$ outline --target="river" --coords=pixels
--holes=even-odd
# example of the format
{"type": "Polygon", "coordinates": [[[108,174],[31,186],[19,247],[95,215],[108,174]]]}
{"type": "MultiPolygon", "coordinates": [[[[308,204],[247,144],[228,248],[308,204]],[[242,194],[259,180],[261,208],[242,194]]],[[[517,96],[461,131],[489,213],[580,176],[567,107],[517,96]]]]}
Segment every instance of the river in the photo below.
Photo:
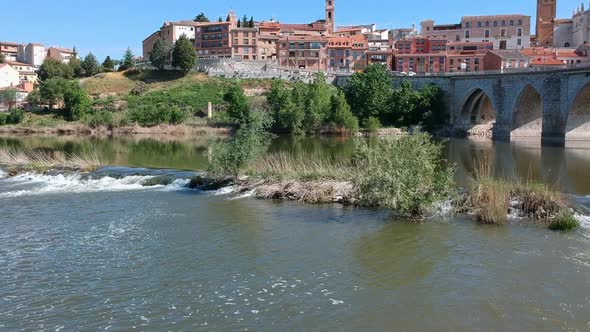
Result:
{"type": "MultiPolygon", "coordinates": [[[[582,229],[571,233],[553,233],[541,225],[525,224],[498,226],[477,225],[462,215],[423,223],[390,220],[387,212],[334,205],[313,206],[289,202],[261,201],[245,196],[228,195],[224,190],[206,193],[185,189],[186,180],[207,167],[209,146],[206,140],[115,138],[22,137],[0,139],[0,147],[23,147],[61,153],[96,151],[109,166],[89,175],[29,174],[7,179],[0,171],[0,331],[109,331],[331,330],[538,331],[590,331],[590,221],[585,221],[582,229]],[[144,186],[155,178],[157,185],[144,186]]],[[[494,143],[487,141],[452,140],[446,143],[446,157],[457,165],[456,180],[465,185],[477,157],[492,156],[498,176],[520,176],[557,185],[581,206],[590,209],[590,149],[543,147],[530,143],[494,143]]],[[[350,139],[280,138],[274,140],[270,151],[288,151],[305,155],[328,154],[345,158],[353,152],[353,143],[350,139]]]]}

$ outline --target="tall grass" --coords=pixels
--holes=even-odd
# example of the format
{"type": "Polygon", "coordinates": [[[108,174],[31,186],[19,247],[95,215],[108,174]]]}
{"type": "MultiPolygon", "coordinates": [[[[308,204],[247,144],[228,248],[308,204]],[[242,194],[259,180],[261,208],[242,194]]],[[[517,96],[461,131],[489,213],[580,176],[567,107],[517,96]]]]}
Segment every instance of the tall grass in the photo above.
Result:
{"type": "Polygon", "coordinates": [[[60,168],[77,169],[87,171],[94,170],[102,165],[99,157],[94,151],[80,154],[65,154],[60,152],[54,153],[49,153],[44,151],[19,149],[0,149],[0,164],[11,167],[16,167],[36,170],[56,168],[60,168]]]}
{"type": "Polygon", "coordinates": [[[509,212],[511,208],[517,209],[521,216],[534,220],[547,221],[555,219],[567,206],[567,201],[557,189],[545,184],[535,182],[530,179],[516,178],[518,179],[495,178],[492,157],[488,155],[475,163],[474,177],[471,182],[467,204],[470,210],[478,222],[490,224],[503,224],[507,222],[509,212]]]}
{"type": "Polygon", "coordinates": [[[330,157],[318,154],[305,156],[286,153],[275,153],[267,155],[248,167],[246,173],[257,177],[279,180],[299,180],[306,181],[331,180],[350,181],[356,174],[356,169],[352,167],[351,162],[337,161],[330,157]]]}

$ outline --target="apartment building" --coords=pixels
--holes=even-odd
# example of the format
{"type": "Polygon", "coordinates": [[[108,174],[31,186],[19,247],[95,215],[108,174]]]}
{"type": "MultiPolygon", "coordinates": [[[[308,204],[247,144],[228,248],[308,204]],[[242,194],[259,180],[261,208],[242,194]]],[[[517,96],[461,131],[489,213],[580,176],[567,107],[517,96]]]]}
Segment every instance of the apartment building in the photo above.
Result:
{"type": "Polygon", "coordinates": [[[586,52],[583,52],[581,48],[576,49],[566,48],[556,48],[534,47],[521,50],[521,53],[531,58],[531,66],[539,67],[556,66],[556,67],[570,65],[575,65],[590,62],[590,58],[586,52]]]}
{"type": "Polygon", "coordinates": [[[236,28],[231,31],[231,35],[233,51],[233,58],[240,61],[243,60],[255,60],[259,58],[258,53],[258,28],[236,28]]]}
{"type": "Polygon", "coordinates": [[[18,49],[18,53],[17,60],[19,62],[26,63],[38,67],[42,65],[44,61],[47,56],[47,51],[44,45],[37,43],[30,43],[26,45],[19,45],[18,49]]]}
{"type": "Polygon", "coordinates": [[[503,71],[513,69],[519,69],[528,68],[531,64],[531,58],[519,51],[511,50],[495,50],[487,52],[484,58],[484,67],[488,70],[498,70],[503,71]]]}
{"type": "Polygon", "coordinates": [[[0,64],[0,88],[12,87],[16,87],[20,82],[19,75],[18,71],[6,63],[2,63],[4,64],[0,64]]]}
{"type": "Polygon", "coordinates": [[[282,68],[303,69],[317,71],[325,71],[327,68],[326,58],[328,38],[320,35],[309,35],[307,36],[286,36],[281,38],[277,43],[277,49],[279,64],[282,68]]]}
{"type": "Polygon", "coordinates": [[[59,47],[50,47],[47,51],[47,57],[50,58],[60,61],[65,64],[69,63],[71,58],[75,56],[75,52],[71,49],[59,47]]]}
{"type": "Polygon", "coordinates": [[[9,42],[4,42],[0,41],[0,53],[4,55],[6,61],[16,61],[18,57],[18,53],[19,45],[21,44],[9,42]]]}
{"type": "Polygon", "coordinates": [[[394,53],[392,50],[386,51],[374,51],[368,50],[365,54],[366,64],[367,66],[373,64],[379,64],[385,66],[389,70],[393,70],[394,66],[394,53]]]}
{"type": "Polygon", "coordinates": [[[348,37],[328,37],[327,41],[328,63],[328,69],[332,71],[347,72],[362,70],[366,67],[366,51],[369,50],[367,37],[361,34],[348,37]]]}
{"type": "Polygon", "coordinates": [[[6,63],[16,70],[19,74],[19,82],[22,83],[26,82],[34,84],[38,82],[38,78],[35,67],[29,64],[13,61],[6,61],[6,63]]]}
{"type": "Polygon", "coordinates": [[[426,38],[441,39],[445,39],[452,42],[492,42],[494,45],[494,49],[504,50],[505,49],[521,49],[529,47],[531,38],[530,29],[531,20],[530,16],[517,14],[513,15],[475,16],[468,16],[462,17],[460,24],[442,25],[435,25],[433,20],[428,20],[421,22],[421,36],[426,38]]]}
{"type": "Polygon", "coordinates": [[[441,39],[414,38],[412,39],[395,41],[395,63],[394,70],[401,72],[432,73],[445,72],[447,68],[447,40],[441,39]]]}
{"type": "MultiPolygon", "coordinates": [[[[231,32],[232,30],[237,28],[237,22],[213,22],[211,23],[202,23],[196,26],[195,35],[195,46],[199,58],[231,58],[233,54],[231,32]]],[[[242,48],[242,55],[245,52],[242,48]]]]}
{"type": "Polygon", "coordinates": [[[273,59],[273,60],[277,58],[277,44],[279,37],[275,35],[266,35],[259,32],[257,40],[258,59],[264,60],[265,59],[273,59]]]}

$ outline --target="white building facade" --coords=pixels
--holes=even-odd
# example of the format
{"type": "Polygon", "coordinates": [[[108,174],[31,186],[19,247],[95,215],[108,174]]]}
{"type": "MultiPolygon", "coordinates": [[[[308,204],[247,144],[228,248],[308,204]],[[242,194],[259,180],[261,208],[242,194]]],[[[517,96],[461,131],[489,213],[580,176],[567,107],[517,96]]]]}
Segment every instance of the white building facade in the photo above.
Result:
{"type": "Polygon", "coordinates": [[[8,64],[4,63],[5,64],[0,64],[0,88],[12,87],[16,87],[20,83],[20,79],[19,72],[8,64]]]}

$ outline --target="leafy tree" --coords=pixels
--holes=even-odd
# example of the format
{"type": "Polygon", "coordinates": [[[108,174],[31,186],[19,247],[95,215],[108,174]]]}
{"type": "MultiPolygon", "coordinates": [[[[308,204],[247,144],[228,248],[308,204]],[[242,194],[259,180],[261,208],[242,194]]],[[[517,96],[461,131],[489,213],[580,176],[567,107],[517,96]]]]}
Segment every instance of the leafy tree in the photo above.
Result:
{"type": "Polygon", "coordinates": [[[85,74],[81,61],[80,61],[77,56],[75,52],[70,58],[68,64],[68,65],[73,73],[73,77],[79,78],[84,76],[85,74]]]}
{"type": "Polygon", "coordinates": [[[150,60],[153,66],[160,70],[164,70],[168,62],[169,58],[169,50],[166,44],[162,39],[158,39],[155,43],[152,50],[149,55],[150,60]]]}
{"type": "Polygon", "coordinates": [[[7,104],[8,108],[8,109],[12,109],[15,105],[17,100],[17,90],[12,88],[9,88],[4,90],[0,90],[0,102],[7,104]]]}
{"type": "Polygon", "coordinates": [[[70,89],[69,89],[64,92],[64,102],[65,108],[68,113],[68,118],[73,121],[81,120],[83,116],[90,111],[92,107],[92,103],[88,95],[78,84],[73,84],[70,89]]]}
{"type": "Polygon", "coordinates": [[[85,75],[85,76],[90,77],[95,75],[99,72],[100,68],[100,65],[95,56],[91,53],[89,53],[84,59],[82,63],[82,68],[84,69],[85,75]]]}
{"type": "Polygon", "coordinates": [[[46,104],[51,107],[63,103],[65,93],[69,90],[74,88],[75,82],[65,79],[62,77],[53,77],[42,82],[39,87],[39,104],[46,104]]]}
{"type": "Polygon", "coordinates": [[[43,63],[38,70],[37,74],[40,80],[45,80],[50,79],[56,77],[60,77],[64,78],[69,79],[73,78],[74,74],[73,69],[68,65],[64,64],[60,61],[55,59],[50,58],[46,58],[43,63]]]}
{"type": "Polygon", "coordinates": [[[248,25],[250,28],[254,28],[255,24],[253,16],[252,16],[249,21],[248,24],[248,25]]]}
{"type": "Polygon", "coordinates": [[[187,73],[196,66],[197,60],[197,54],[195,48],[186,35],[182,35],[178,40],[175,45],[172,56],[172,65],[185,73],[187,73]]]}
{"type": "Polygon", "coordinates": [[[426,129],[431,129],[437,125],[446,124],[448,117],[442,99],[442,95],[440,89],[435,86],[428,86],[418,90],[414,89],[409,82],[403,82],[399,89],[393,90],[391,101],[390,100],[391,110],[390,117],[387,121],[397,126],[425,125],[426,129]]]}
{"type": "Polygon", "coordinates": [[[0,63],[5,63],[5,55],[1,53],[0,54],[0,63]]]}
{"type": "Polygon", "coordinates": [[[346,129],[347,131],[354,132],[358,131],[359,127],[358,119],[354,116],[343,92],[339,91],[331,97],[331,104],[330,113],[328,118],[328,122],[335,126],[336,128],[341,129],[346,129]]]}
{"type": "Polygon", "coordinates": [[[207,18],[203,12],[199,13],[194,19],[195,22],[200,22],[205,23],[210,22],[208,18],[207,18]]]}
{"type": "Polygon", "coordinates": [[[360,119],[365,120],[371,116],[379,118],[382,121],[387,118],[387,114],[389,111],[389,104],[393,90],[392,85],[392,80],[384,66],[379,64],[374,64],[368,66],[363,73],[356,73],[352,75],[344,89],[347,99],[355,115],[360,119]]]}
{"type": "Polygon", "coordinates": [[[292,96],[293,92],[289,89],[284,81],[280,80],[277,80],[272,83],[271,89],[267,96],[267,100],[270,106],[271,113],[274,121],[274,126],[273,130],[278,132],[297,133],[301,128],[301,124],[303,120],[303,111],[293,100],[292,96]]]}
{"type": "Polygon", "coordinates": [[[228,91],[224,96],[224,100],[228,105],[228,110],[227,110],[229,117],[235,121],[239,124],[243,124],[249,122],[250,118],[251,109],[250,104],[241,87],[235,85],[230,87],[228,91]]]}
{"type": "Polygon", "coordinates": [[[331,104],[331,97],[333,92],[330,86],[326,82],[324,74],[320,72],[316,74],[312,83],[307,85],[307,92],[304,100],[305,110],[305,115],[303,125],[305,130],[309,131],[313,131],[319,128],[324,122],[330,110],[331,104]]]}
{"type": "Polygon", "coordinates": [[[119,68],[119,70],[125,70],[133,68],[134,64],[133,61],[134,55],[130,48],[127,48],[125,52],[119,68]]]}
{"type": "Polygon", "coordinates": [[[102,64],[102,66],[103,70],[107,72],[114,71],[115,64],[111,58],[109,57],[111,56],[107,56],[102,64]]]}
{"type": "Polygon", "coordinates": [[[25,118],[25,114],[24,110],[20,109],[11,109],[6,119],[6,123],[9,124],[17,124],[21,123],[24,119],[25,118]]]}

